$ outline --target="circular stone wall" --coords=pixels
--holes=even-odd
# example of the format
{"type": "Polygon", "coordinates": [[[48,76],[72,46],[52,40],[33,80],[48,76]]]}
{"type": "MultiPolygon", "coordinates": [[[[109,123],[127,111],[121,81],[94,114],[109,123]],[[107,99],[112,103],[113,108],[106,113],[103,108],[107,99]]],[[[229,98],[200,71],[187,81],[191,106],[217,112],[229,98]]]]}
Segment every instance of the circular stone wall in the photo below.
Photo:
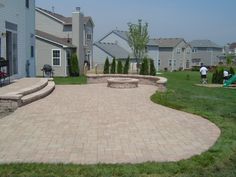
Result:
{"type": "Polygon", "coordinates": [[[108,79],[107,80],[107,86],[111,88],[136,88],[138,87],[139,80],[138,79],[126,78],[110,78],[108,79]]]}

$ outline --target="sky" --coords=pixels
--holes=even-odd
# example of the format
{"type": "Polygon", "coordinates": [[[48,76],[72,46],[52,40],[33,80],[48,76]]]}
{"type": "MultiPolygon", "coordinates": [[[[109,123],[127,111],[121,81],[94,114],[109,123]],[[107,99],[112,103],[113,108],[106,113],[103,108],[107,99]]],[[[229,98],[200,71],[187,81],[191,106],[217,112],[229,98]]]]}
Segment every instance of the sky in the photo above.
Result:
{"type": "Polygon", "coordinates": [[[36,6],[49,10],[51,10],[54,6],[54,11],[65,16],[71,16],[76,7],[80,7],[85,16],[91,16],[95,24],[94,35],[95,42],[97,40],[116,28],[120,30],[128,30],[128,22],[137,23],[139,18],[141,19],[149,24],[149,36],[152,38],[160,38],[179,37],[183,38],[187,41],[198,39],[208,39],[213,41],[220,45],[225,45],[228,43],[236,42],[236,16],[235,14],[236,0],[36,0],[36,6]]]}

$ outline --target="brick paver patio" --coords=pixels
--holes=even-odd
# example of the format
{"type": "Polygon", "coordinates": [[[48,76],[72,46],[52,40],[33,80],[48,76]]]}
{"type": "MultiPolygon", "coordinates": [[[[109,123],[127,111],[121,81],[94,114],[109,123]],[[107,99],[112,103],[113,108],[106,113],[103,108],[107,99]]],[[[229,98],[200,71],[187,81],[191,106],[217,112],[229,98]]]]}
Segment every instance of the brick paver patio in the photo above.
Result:
{"type": "Polygon", "coordinates": [[[0,163],[17,162],[43,162],[58,163],[56,162],[71,163],[90,164],[102,162],[103,163],[137,163],[149,161],[176,161],[187,158],[201,153],[211,147],[215,142],[220,134],[220,130],[212,123],[200,117],[171,109],[155,104],[150,101],[150,97],[155,91],[155,87],[142,85],[135,89],[116,89],[108,88],[103,84],[96,85],[72,86],[57,86],[55,91],[49,96],[41,100],[21,108],[12,114],[0,120],[0,163]]]}

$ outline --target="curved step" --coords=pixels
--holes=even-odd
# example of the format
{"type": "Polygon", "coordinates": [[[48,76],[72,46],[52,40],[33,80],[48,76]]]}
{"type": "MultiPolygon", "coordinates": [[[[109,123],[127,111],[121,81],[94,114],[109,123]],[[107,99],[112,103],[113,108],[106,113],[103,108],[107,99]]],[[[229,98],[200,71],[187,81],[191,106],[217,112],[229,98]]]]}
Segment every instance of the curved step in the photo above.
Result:
{"type": "Polygon", "coordinates": [[[41,78],[38,83],[32,86],[25,88],[26,89],[22,89],[17,93],[22,95],[24,95],[22,96],[28,95],[32,93],[36,92],[42,89],[47,86],[48,82],[48,79],[44,78],[41,78]]]}
{"type": "Polygon", "coordinates": [[[47,86],[42,89],[38,91],[22,97],[21,100],[21,105],[19,106],[22,106],[30,103],[43,98],[47,96],[53,91],[55,87],[55,83],[53,81],[49,81],[47,85],[47,86]]]}

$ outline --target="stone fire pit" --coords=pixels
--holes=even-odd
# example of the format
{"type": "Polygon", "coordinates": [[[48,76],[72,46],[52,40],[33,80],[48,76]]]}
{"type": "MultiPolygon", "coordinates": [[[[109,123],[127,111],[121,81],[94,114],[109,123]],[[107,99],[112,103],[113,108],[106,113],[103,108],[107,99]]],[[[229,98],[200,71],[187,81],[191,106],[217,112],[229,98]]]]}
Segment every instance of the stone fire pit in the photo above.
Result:
{"type": "Polygon", "coordinates": [[[138,79],[128,78],[110,78],[108,79],[107,80],[107,84],[108,82],[107,86],[111,88],[136,88],[138,87],[139,80],[138,79]]]}

